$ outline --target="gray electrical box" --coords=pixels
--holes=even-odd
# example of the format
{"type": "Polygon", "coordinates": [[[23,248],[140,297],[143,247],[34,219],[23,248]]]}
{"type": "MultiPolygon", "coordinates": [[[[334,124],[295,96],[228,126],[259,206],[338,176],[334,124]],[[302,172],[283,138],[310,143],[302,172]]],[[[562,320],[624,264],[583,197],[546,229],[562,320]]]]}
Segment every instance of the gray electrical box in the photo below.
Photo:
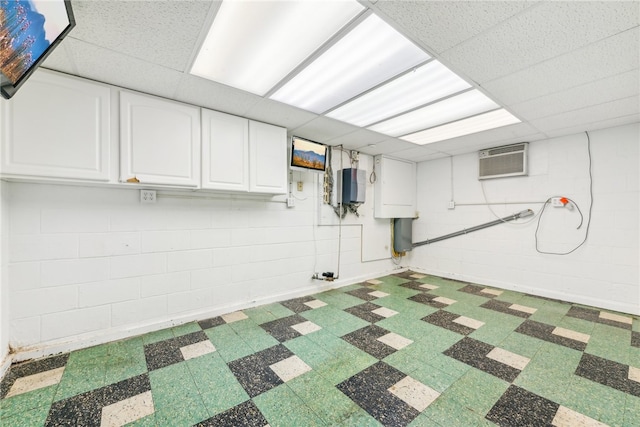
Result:
{"type": "Polygon", "coordinates": [[[366,181],[366,171],[362,169],[348,168],[342,170],[341,178],[342,184],[342,204],[365,203],[366,181]]]}
{"type": "Polygon", "coordinates": [[[394,228],[394,239],[393,243],[395,252],[403,252],[412,250],[412,218],[395,218],[393,226],[394,228]]]}

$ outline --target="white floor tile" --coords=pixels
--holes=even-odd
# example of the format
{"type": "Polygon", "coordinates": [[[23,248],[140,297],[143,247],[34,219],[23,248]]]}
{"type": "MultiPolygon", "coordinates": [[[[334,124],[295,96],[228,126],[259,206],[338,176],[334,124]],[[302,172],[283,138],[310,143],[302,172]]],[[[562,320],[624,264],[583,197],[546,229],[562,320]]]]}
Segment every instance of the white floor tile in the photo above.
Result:
{"type": "Polygon", "coordinates": [[[397,383],[388,389],[388,391],[396,396],[412,407],[421,412],[429,406],[434,401],[439,397],[440,393],[421,383],[412,378],[407,376],[397,383]]]}
{"type": "Polygon", "coordinates": [[[183,356],[184,360],[188,360],[197,357],[214,352],[216,351],[215,346],[208,340],[195,343],[179,348],[183,356]]]}
{"type": "Polygon", "coordinates": [[[461,316],[457,318],[452,321],[461,325],[469,327],[475,329],[477,329],[484,325],[485,323],[481,321],[469,318],[464,316],[461,316]]]}
{"type": "Polygon", "coordinates": [[[600,312],[599,316],[600,318],[614,321],[631,325],[633,320],[631,317],[624,316],[616,314],[605,312],[600,312]]]}
{"type": "Polygon", "coordinates": [[[559,327],[556,327],[552,332],[552,334],[579,341],[587,344],[590,338],[590,335],[574,331],[559,327]]]}
{"type": "Polygon", "coordinates": [[[530,359],[526,357],[519,355],[497,347],[496,347],[488,353],[487,357],[512,367],[519,370],[523,370],[530,361],[530,359]]]}
{"type": "Polygon", "coordinates": [[[519,311],[531,314],[535,313],[538,310],[535,308],[529,307],[517,304],[513,304],[508,307],[510,309],[519,311]]]}
{"type": "Polygon", "coordinates": [[[439,287],[434,285],[428,284],[423,284],[418,287],[431,290],[437,289],[439,287]]]}
{"type": "Polygon", "coordinates": [[[312,370],[313,369],[309,366],[297,356],[294,355],[286,359],[269,366],[278,376],[282,381],[286,382],[303,374],[312,370]]]}
{"type": "Polygon", "coordinates": [[[119,427],[137,420],[146,416],[154,413],[154,405],[151,391],[146,392],[102,408],[101,423],[101,427],[119,427]]]}
{"type": "Polygon", "coordinates": [[[426,277],[426,275],[420,274],[415,274],[408,276],[413,279],[421,279],[425,277],[426,277]]]}
{"type": "Polygon", "coordinates": [[[248,319],[248,316],[241,311],[236,311],[238,312],[235,312],[223,315],[220,317],[227,323],[231,323],[242,320],[248,319]]]}
{"type": "Polygon", "coordinates": [[[328,304],[324,302],[316,299],[317,300],[308,301],[303,304],[313,309],[319,308],[327,305],[328,304]]]}
{"type": "Polygon", "coordinates": [[[365,282],[374,285],[379,285],[385,283],[381,281],[376,279],[370,279],[372,280],[368,280],[365,282]]]}
{"type": "Polygon", "coordinates": [[[319,330],[322,329],[320,326],[310,321],[306,321],[292,326],[290,327],[292,328],[298,332],[303,335],[307,335],[308,334],[319,330]]]}
{"type": "Polygon", "coordinates": [[[629,367],[628,379],[635,381],[640,383],[640,369],[632,366],[629,367]]]}
{"type": "Polygon", "coordinates": [[[397,350],[399,350],[413,343],[413,341],[394,333],[390,333],[378,338],[377,340],[397,350]]]}
{"type": "Polygon", "coordinates": [[[6,396],[7,398],[42,388],[59,383],[62,377],[65,368],[61,367],[29,376],[18,378],[14,383],[6,396]]]}
{"type": "Polygon", "coordinates": [[[458,301],[452,299],[440,296],[435,298],[434,297],[433,301],[448,305],[450,305],[458,301]]]}
{"type": "Polygon", "coordinates": [[[489,288],[485,288],[480,291],[483,293],[484,293],[497,296],[501,295],[503,292],[502,290],[498,290],[489,288]]]}
{"type": "Polygon", "coordinates": [[[551,424],[556,427],[608,427],[607,425],[570,409],[563,406],[560,406],[551,424]]]}
{"type": "Polygon", "coordinates": [[[380,291],[373,291],[368,294],[377,298],[380,298],[388,296],[390,294],[380,291]]]}
{"type": "Polygon", "coordinates": [[[381,307],[377,309],[372,311],[372,313],[376,314],[383,317],[388,318],[397,314],[399,313],[395,311],[386,307],[381,307]]]}

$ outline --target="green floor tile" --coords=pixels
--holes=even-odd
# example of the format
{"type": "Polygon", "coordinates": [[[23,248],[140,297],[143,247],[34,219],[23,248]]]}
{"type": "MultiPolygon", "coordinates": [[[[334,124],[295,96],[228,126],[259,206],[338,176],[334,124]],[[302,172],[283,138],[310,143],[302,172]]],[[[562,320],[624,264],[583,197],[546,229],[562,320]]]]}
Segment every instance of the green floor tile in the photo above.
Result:
{"type": "Polygon", "coordinates": [[[103,359],[100,365],[88,365],[83,368],[78,367],[72,371],[66,368],[61,380],[56,390],[54,401],[57,401],[96,389],[106,385],[106,370],[107,366],[103,359]]]}
{"type": "Polygon", "coordinates": [[[307,364],[313,368],[317,368],[324,363],[325,363],[330,359],[334,357],[319,345],[305,336],[302,336],[285,342],[284,345],[300,358],[307,364]]]}
{"type": "Polygon", "coordinates": [[[513,332],[497,345],[497,346],[503,349],[528,358],[532,359],[544,344],[545,342],[539,339],[515,332],[513,332]]]}
{"type": "Polygon", "coordinates": [[[205,333],[213,344],[220,356],[227,362],[229,362],[254,353],[255,352],[232,328],[228,325],[222,325],[213,328],[207,329],[205,333]]]}
{"type": "Polygon", "coordinates": [[[273,304],[266,305],[261,307],[265,312],[270,314],[277,319],[293,315],[295,313],[289,309],[278,303],[271,303],[273,304]]]}
{"type": "Polygon", "coordinates": [[[265,417],[269,418],[269,415],[284,413],[288,411],[295,410],[305,404],[292,389],[285,384],[282,384],[253,398],[253,401],[263,414],[265,417]]]}
{"type": "Polygon", "coordinates": [[[511,384],[490,374],[486,373],[474,368],[471,368],[444,392],[448,395],[451,396],[465,407],[483,416],[489,411],[511,384]]]}
{"type": "Polygon", "coordinates": [[[188,323],[173,327],[171,330],[175,338],[176,337],[177,337],[191,333],[200,331],[203,329],[195,322],[190,322],[192,323],[188,323]]]}
{"type": "Polygon", "coordinates": [[[302,405],[291,410],[284,412],[264,414],[271,427],[298,427],[302,426],[309,427],[323,427],[328,425],[323,421],[309,408],[304,405],[302,405]]]}
{"type": "Polygon", "coordinates": [[[340,426],[343,427],[380,427],[383,425],[365,411],[360,409],[354,412],[350,417],[346,419],[341,421],[340,426]]]}
{"type": "Polygon", "coordinates": [[[353,296],[336,291],[330,291],[316,295],[317,299],[318,299],[326,303],[335,308],[342,310],[363,303],[361,299],[353,296]]]}
{"type": "Polygon", "coordinates": [[[626,400],[624,418],[623,423],[625,427],[636,427],[640,425],[640,397],[629,395],[627,395],[626,400]]]}
{"type": "Polygon", "coordinates": [[[422,412],[423,416],[433,421],[438,425],[450,427],[467,427],[479,425],[483,417],[479,414],[474,412],[470,409],[463,406],[455,397],[449,395],[445,392],[422,412]]]}
{"type": "Polygon", "coordinates": [[[0,425],[10,427],[24,427],[43,426],[47,418],[50,406],[46,405],[32,409],[26,409],[11,416],[5,417],[1,409],[0,410],[0,425]]]}
{"type": "Polygon", "coordinates": [[[259,325],[273,320],[276,320],[276,316],[275,316],[269,311],[263,307],[259,307],[243,310],[243,311],[253,322],[259,325]]]}
{"type": "Polygon", "coordinates": [[[144,345],[146,345],[165,340],[170,339],[174,337],[174,335],[171,329],[165,329],[156,331],[143,335],[142,340],[143,338],[144,345]]]}
{"type": "Polygon", "coordinates": [[[196,385],[186,362],[175,364],[156,370],[150,372],[149,377],[151,385],[154,404],[156,410],[170,407],[176,409],[183,407],[189,407],[195,405],[202,405],[203,403],[196,385]]]}
{"type": "Polygon", "coordinates": [[[183,404],[173,407],[156,408],[155,416],[156,422],[158,426],[185,427],[190,427],[209,418],[208,412],[202,402],[196,399],[183,402],[183,404]]]}
{"type": "Polygon", "coordinates": [[[38,409],[46,410],[48,411],[53,401],[57,389],[57,385],[53,385],[47,387],[14,396],[0,400],[0,425],[5,425],[10,426],[10,423],[5,423],[5,418],[18,417],[23,413],[38,409]]]}
{"type": "Polygon", "coordinates": [[[586,379],[578,376],[574,376],[571,381],[570,385],[565,389],[563,394],[558,398],[557,402],[575,411],[611,426],[622,425],[624,420],[627,395],[622,392],[586,379]]]}
{"type": "Polygon", "coordinates": [[[422,363],[417,369],[413,370],[410,374],[411,377],[435,390],[440,393],[445,392],[456,380],[456,378],[433,367],[422,363]]]}

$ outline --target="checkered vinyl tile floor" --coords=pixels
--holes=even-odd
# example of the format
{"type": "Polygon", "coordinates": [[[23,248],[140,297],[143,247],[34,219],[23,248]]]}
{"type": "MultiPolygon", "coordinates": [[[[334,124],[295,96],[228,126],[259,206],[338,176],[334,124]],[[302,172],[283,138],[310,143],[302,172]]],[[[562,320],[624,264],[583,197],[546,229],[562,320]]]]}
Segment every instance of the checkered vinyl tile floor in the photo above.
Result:
{"type": "Polygon", "coordinates": [[[125,340],[36,361],[13,365],[0,384],[0,425],[5,426],[342,426],[619,426],[636,427],[640,425],[640,322],[637,318],[588,307],[419,274],[409,271],[330,291],[203,320],[125,340]]]}

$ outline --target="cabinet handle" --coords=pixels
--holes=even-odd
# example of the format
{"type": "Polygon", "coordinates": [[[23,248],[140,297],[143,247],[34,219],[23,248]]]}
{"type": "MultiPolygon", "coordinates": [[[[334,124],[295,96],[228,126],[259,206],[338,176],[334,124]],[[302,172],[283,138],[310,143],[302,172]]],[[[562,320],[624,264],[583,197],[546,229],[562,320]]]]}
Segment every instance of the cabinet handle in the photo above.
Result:
{"type": "Polygon", "coordinates": [[[127,179],[126,182],[131,183],[137,183],[141,182],[137,179],[138,178],[134,176],[134,177],[127,179]]]}

